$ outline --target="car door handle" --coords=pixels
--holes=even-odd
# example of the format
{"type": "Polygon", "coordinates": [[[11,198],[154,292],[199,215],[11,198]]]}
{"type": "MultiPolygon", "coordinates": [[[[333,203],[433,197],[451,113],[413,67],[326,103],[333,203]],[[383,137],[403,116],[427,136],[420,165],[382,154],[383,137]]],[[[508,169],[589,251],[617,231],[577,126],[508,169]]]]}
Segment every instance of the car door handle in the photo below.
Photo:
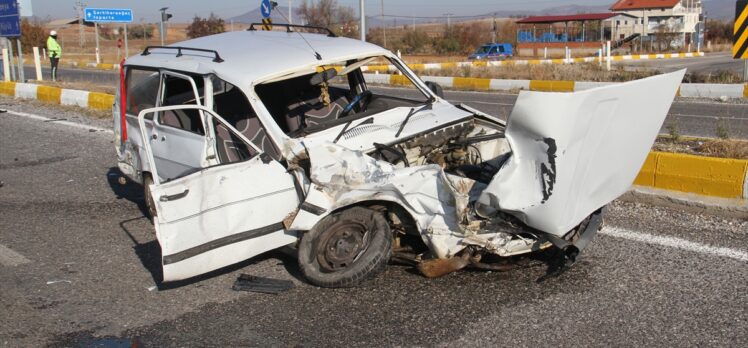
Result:
{"type": "Polygon", "coordinates": [[[158,199],[162,202],[166,202],[180,199],[186,197],[189,192],[189,189],[185,189],[184,192],[178,194],[170,195],[163,195],[158,199]]]}

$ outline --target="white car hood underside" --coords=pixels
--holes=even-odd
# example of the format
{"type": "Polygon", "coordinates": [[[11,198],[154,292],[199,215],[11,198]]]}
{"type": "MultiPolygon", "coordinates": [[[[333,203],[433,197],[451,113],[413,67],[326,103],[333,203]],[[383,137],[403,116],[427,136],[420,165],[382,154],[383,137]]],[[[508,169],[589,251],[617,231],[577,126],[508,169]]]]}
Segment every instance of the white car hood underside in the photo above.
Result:
{"type": "Polygon", "coordinates": [[[681,71],[625,83],[578,92],[568,93],[521,92],[508,121],[506,136],[512,150],[512,155],[481,195],[478,202],[483,206],[510,213],[532,227],[561,237],[593,212],[620,196],[632,185],[659,132],[685,73],[681,71]]]}

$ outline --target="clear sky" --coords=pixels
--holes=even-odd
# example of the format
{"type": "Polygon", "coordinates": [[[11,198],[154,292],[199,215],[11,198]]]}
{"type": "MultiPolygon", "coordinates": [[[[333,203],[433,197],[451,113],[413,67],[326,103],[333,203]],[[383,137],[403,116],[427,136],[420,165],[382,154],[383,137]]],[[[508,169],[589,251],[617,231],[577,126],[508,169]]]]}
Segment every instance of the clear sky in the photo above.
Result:
{"type": "MultiPolygon", "coordinates": [[[[611,5],[616,0],[384,0],[385,14],[396,14],[408,16],[414,15],[421,16],[440,16],[446,13],[451,13],[457,15],[475,15],[488,13],[501,10],[540,10],[546,8],[572,4],[585,5],[611,5]]],[[[81,0],[89,7],[120,8],[133,8],[136,23],[142,18],[147,22],[156,21],[158,17],[158,8],[169,7],[169,12],[174,13],[174,20],[185,23],[195,15],[206,16],[211,12],[225,18],[236,16],[258,7],[261,0],[81,0]]],[[[75,17],[74,7],[77,0],[31,0],[34,15],[43,18],[66,18],[75,17]]],[[[366,16],[381,14],[381,0],[366,0],[366,16]]],[[[339,4],[350,6],[358,10],[358,0],[338,0],[339,4]]],[[[289,0],[275,0],[282,6],[288,6],[289,0]]],[[[303,0],[292,0],[293,6],[298,6],[303,0]]]]}

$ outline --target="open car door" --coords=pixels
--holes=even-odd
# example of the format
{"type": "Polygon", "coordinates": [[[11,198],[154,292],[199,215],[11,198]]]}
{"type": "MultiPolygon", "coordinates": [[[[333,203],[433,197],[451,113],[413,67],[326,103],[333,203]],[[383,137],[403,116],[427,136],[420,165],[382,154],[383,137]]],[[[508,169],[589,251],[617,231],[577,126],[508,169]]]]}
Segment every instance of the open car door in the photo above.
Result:
{"type": "MultiPolygon", "coordinates": [[[[154,162],[151,142],[159,139],[142,137],[152,171],[154,183],[151,190],[158,214],[154,219],[156,234],[162,251],[163,281],[172,281],[184,279],[209,272],[247,259],[264,252],[295,242],[297,238],[295,233],[285,231],[282,222],[299,204],[293,178],[280,163],[264,153],[227,122],[207,108],[197,105],[181,105],[147,109],[139,113],[138,120],[142,129],[147,114],[168,111],[190,110],[199,112],[204,119],[207,130],[204,139],[206,148],[229,142],[236,147],[243,148],[241,156],[234,156],[230,159],[219,155],[218,164],[203,168],[196,172],[164,182],[160,181],[158,162],[154,162]]],[[[205,160],[206,163],[216,163],[216,158],[205,160]]]]}

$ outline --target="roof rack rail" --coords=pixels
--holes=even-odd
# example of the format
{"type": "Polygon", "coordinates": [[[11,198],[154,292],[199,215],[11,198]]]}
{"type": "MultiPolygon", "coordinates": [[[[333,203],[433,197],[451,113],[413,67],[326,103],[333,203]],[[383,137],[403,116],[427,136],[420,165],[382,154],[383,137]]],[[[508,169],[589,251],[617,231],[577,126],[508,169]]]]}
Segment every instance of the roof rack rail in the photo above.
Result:
{"type": "Polygon", "coordinates": [[[212,53],[215,55],[213,61],[213,62],[220,63],[224,61],[216,50],[204,49],[198,48],[194,48],[178,46],[147,46],[141,54],[141,55],[146,56],[150,54],[150,49],[172,49],[177,50],[176,58],[183,55],[182,51],[192,51],[212,53]]]}
{"type": "MultiPolygon", "coordinates": [[[[271,26],[278,26],[285,27],[287,32],[293,32],[292,28],[301,28],[314,29],[326,32],[328,37],[337,37],[337,35],[327,27],[313,26],[304,25],[284,24],[279,24],[275,23],[271,26]]],[[[264,23],[251,23],[250,27],[246,30],[251,31],[256,31],[255,25],[262,27],[264,23]]]]}

